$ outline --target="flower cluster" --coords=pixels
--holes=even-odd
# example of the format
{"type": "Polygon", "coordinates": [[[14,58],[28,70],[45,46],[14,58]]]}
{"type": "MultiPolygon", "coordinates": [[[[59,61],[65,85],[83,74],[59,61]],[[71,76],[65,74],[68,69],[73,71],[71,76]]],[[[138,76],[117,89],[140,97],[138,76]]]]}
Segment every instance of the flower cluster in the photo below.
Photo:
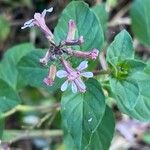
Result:
{"type": "Polygon", "coordinates": [[[57,71],[56,67],[53,63],[50,67],[49,71],[48,76],[44,78],[43,82],[48,86],[52,86],[54,82],[56,76],[59,78],[66,78],[66,80],[62,85],[60,90],[65,91],[70,84],[73,93],[79,92],[83,92],[82,93],[86,91],[86,87],[82,79],[83,77],[88,78],[94,77],[92,72],[87,72],[83,71],[88,67],[88,61],[85,60],[82,62],[80,64],[76,69],[73,68],[69,62],[65,59],[66,55],[75,57],[87,59],[91,59],[95,60],[97,57],[99,52],[96,48],[88,52],[82,51],[73,50],[72,47],[76,45],[80,45],[85,42],[84,41],[84,37],[80,36],[79,38],[75,38],[76,28],[77,30],[76,25],[74,20],[69,20],[68,25],[68,31],[65,41],[64,39],[57,45],[54,40],[54,36],[53,34],[47,26],[45,20],[45,16],[47,12],[52,12],[53,8],[51,8],[47,10],[46,9],[40,14],[41,13],[36,13],[34,14],[34,18],[24,23],[24,26],[21,28],[24,29],[30,27],[36,26],[37,27],[44,33],[45,37],[49,40],[50,44],[50,46],[44,57],[39,60],[40,63],[45,66],[47,65],[49,61],[54,61],[55,59],[59,59],[64,69],[65,70],[61,70],[57,71]]]}

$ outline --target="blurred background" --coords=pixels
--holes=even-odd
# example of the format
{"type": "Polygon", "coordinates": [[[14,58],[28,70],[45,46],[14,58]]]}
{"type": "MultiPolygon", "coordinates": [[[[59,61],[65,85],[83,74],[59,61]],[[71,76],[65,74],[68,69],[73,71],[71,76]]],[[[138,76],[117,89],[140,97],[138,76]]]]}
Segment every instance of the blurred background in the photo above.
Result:
{"type": "MultiPolygon", "coordinates": [[[[8,150],[12,149],[17,150],[65,150],[62,140],[61,123],[59,111],[59,101],[60,93],[58,92],[52,95],[40,89],[35,88],[27,86],[24,90],[20,92],[24,104],[34,106],[31,108],[27,108],[25,107],[21,108],[24,112],[20,112],[20,109],[16,110],[13,110],[12,115],[6,118],[5,128],[9,131],[5,133],[4,138],[6,142],[2,145],[0,149],[8,150]],[[22,134],[22,130],[26,129],[33,129],[24,134],[22,134]],[[54,132],[49,132],[49,129],[55,129],[54,132]],[[39,129],[38,132],[34,132],[34,129],[39,129]],[[15,129],[21,129],[18,133],[15,129]],[[43,107],[37,107],[37,105],[41,106],[43,107]],[[43,132],[42,129],[46,129],[43,132]],[[49,108],[51,111],[49,112],[49,108]]],[[[21,30],[21,26],[23,26],[24,22],[32,18],[35,12],[42,12],[46,8],[53,7],[54,11],[46,16],[46,22],[49,28],[53,31],[57,23],[59,17],[62,11],[65,7],[71,0],[0,0],[0,59],[2,59],[5,51],[15,45],[28,42],[32,43],[38,48],[47,48],[48,44],[44,37],[39,30],[35,29],[31,29],[21,30]]],[[[89,5],[90,7],[94,7],[95,5],[103,3],[105,7],[106,15],[101,17],[105,18],[102,26],[106,26],[105,35],[105,41],[106,45],[111,42],[116,34],[121,30],[125,29],[132,35],[134,43],[134,47],[136,48],[136,57],[139,57],[144,60],[148,60],[150,53],[150,48],[142,44],[137,40],[132,31],[131,26],[131,19],[129,13],[130,6],[133,1],[131,0],[85,0],[89,5]]],[[[110,150],[150,150],[150,134],[148,133],[150,125],[147,123],[141,123],[136,120],[132,119],[127,116],[120,113],[115,103],[112,107],[116,118],[116,130],[114,138],[112,142],[110,150]]]]}

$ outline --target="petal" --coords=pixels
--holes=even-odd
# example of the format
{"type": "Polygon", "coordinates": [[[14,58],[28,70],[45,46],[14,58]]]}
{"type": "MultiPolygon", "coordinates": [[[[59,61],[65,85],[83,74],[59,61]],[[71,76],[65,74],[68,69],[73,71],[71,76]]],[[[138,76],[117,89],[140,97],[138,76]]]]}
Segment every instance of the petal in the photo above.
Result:
{"type": "Polygon", "coordinates": [[[42,17],[46,17],[45,16],[47,12],[52,12],[53,11],[53,7],[52,7],[48,9],[44,9],[44,11],[42,13],[42,17]]]}
{"type": "Polygon", "coordinates": [[[81,73],[81,75],[87,78],[92,78],[93,77],[93,73],[91,72],[85,72],[81,73]]]}
{"type": "Polygon", "coordinates": [[[68,85],[68,80],[67,80],[62,84],[61,89],[61,91],[65,91],[67,89],[68,85]]]}
{"type": "Polygon", "coordinates": [[[75,83],[73,82],[72,81],[72,85],[71,89],[72,87],[72,92],[75,93],[77,93],[77,87],[75,83]]]}
{"type": "Polygon", "coordinates": [[[66,71],[62,70],[58,70],[60,71],[57,71],[56,75],[58,76],[56,77],[63,78],[68,76],[66,75],[68,75],[66,71]]]}
{"type": "Polygon", "coordinates": [[[74,81],[77,86],[80,92],[81,91],[85,91],[86,87],[84,83],[81,79],[82,78],[78,78],[74,80],[74,81]]]}
{"type": "Polygon", "coordinates": [[[82,61],[77,68],[77,70],[81,71],[87,68],[88,66],[88,61],[82,61]]]}
{"type": "Polygon", "coordinates": [[[54,82],[54,80],[48,77],[44,78],[43,82],[48,86],[52,86],[54,82]]]}
{"type": "Polygon", "coordinates": [[[74,40],[75,36],[76,26],[76,24],[74,20],[70,19],[68,25],[68,32],[66,41],[74,40]]]}
{"type": "Polygon", "coordinates": [[[33,24],[34,19],[31,19],[25,22],[23,27],[21,27],[21,29],[25,29],[25,28],[34,26],[34,22],[33,24]]]}

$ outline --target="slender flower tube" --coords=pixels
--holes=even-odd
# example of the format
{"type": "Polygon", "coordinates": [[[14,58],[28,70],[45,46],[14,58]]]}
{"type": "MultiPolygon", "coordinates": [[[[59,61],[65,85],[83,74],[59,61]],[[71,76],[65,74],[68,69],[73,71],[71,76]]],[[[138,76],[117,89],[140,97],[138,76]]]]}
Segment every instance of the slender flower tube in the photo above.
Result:
{"type": "Polygon", "coordinates": [[[52,60],[56,59],[55,55],[52,54],[50,48],[46,53],[44,57],[42,59],[41,57],[39,61],[43,66],[47,66],[47,65],[50,60],[52,60]]]}
{"type": "Polygon", "coordinates": [[[77,28],[76,27],[75,21],[73,20],[69,20],[68,27],[68,32],[67,37],[65,43],[65,45],[69,46],[74,45],[81,45],[84,41],[84,40],[83,36],[81,36],[77,39],[75,39],[75,33],[77,28]]]}
{"type": "Polygon", "coordinates": [[[30,21],[27,21],[25,22],[23,27],[20,28],[22,29],[26,29],[24,28],[36,26],[40,28],[45,35],[47,39],[50,39],[48,40],[53,41],[53,35],[49,28],[47,26],[45,22],[45,16],[47,12],[52,12],[53,10],[53,8],[50,8],[46,10],[45,8],[44,11],[40,14],[41,13],[36,13],[34,14],[34,18],[29,20],[30,21]]]}
{"type": "Polygon", "coordinates": [[[52,64],[49,69],[49,73],[47,77],[45,77],[43,81],[46,85],[51,86],[53,85],[55,79],[56,73],[56,66],[52,64]]]}
{"type": "Polygon", "coordinates": [[[100,52],[96,49],[92,49],[94,50],[86,52],[84,51],[77,51],[73,50],[70,48],[69,48],[66,50],[68,54],[74,56],[82,58],[87,58],[95,60],[97,57],[99,53],[100,52]]]}
{"type": "Polygon", "coordinates": [[[86,87],[84,83],[81,78],[82,77],[90,78],[93,77],[93,73],[91,72],[84,72],[84,71],[88,66],[88,62],[86,61],[81,62],[79,66],[76,69],[76,70],[72,68],[68,62],[66,60],[62,59],[62,63],[65,69],[66,70],[61,70],[57,71],[56,75],[58,76],[56,77],[62,78],[66,77],[68,79],[62,84],[61,89],[63,91],[65,91],[67,88],[70,82],[72,91],[74,93],[80,92],[83,93],[86,91],[86,87]]]}

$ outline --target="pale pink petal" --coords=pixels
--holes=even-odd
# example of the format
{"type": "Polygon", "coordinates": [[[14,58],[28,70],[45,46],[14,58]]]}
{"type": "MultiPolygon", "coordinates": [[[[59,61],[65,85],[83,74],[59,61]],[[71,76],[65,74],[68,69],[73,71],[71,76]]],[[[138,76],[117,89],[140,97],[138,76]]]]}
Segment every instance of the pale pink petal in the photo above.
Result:
{"type": "Polygon", "coordinates": [[[68,32],[67,36],[66,41],[69,41],[74,40],[75,37],[76,25],[74,20],[69,20],[68,27],[68,32]]]}
{"type": "Polygon", "coordinates": [[[62,84],[61,89],[61,91],[65,91],[67,89],[68,85],[68,80],[67,80],[62,84]]]}
{"type": "Polygon", "coordinates": [[[99,53],[100,52],[96,49],[93,49],[90,53],[91,60],[92,59],[96,59],[99,53]]]}
{"type": "Polygon", "coordinates": [[[81,75],[87,78],[92,78],[93,77],[93,73],[91,72],[85,72],[81,73],[81,75]]]}
{"type": "Polygon", "coordinates": [[[88,66],[88,61],[82,61],[77,68],[77,70],[81,71],[87,68],[88,66]]]}
{"type": "Polygon", "coordinates": [[[77,93],[77,87],[75,83],[73,81],[72,84],[72,91],[73,93],[77,93]]]}
{"type": "Polygon", "coordinates": [[[77,78],[79,79],[75,79],[74,81],[77,87],[80,92],[85,92],[86,91],[86,87],[84,83],[81,79],[82,78],[77,78]]]}
{"type": "Polygon", "coordinates": [[[57,71],[56,75],[58,76],[56,77],[63,78],[68,76],[66,75],[68,75],[66,71],[62,70],[58,70],[60,71],[57,71]]]}
{"type": "Polygon", "coordinates": [[[49,77],[45,77],[47,78],[44,78],[43,82],[48,86],[52,86],[54,82],[52,81],[54,80],[49,77]]]}

